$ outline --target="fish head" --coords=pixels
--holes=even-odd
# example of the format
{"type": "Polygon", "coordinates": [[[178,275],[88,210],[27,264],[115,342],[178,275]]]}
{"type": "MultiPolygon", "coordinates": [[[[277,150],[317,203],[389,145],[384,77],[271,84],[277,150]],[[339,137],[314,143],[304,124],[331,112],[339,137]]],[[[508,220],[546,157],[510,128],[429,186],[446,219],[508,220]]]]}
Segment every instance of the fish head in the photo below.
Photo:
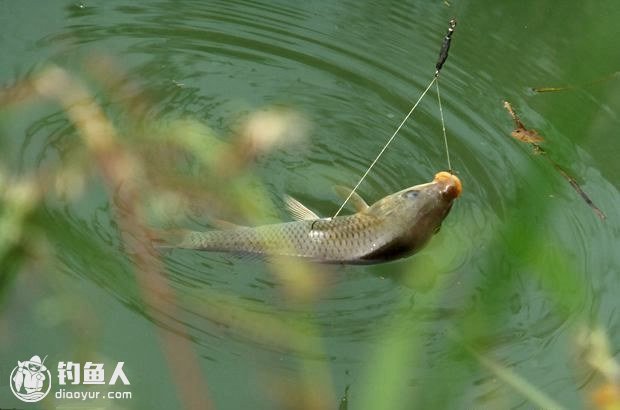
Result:
{"type": "Polygon", "coordinates": [[[393,212],[402,219],[403,225],[411,229],[415,229],[420,235],[429,237],[439,229],[444,219],[449,212],[455,199],[459,197],[462,191],[462,184],[458,177],[448,172],[443,171],[436,174],[433,181],[411,187],[394,194],[396,203],[399,208],[393,212]]]}
{"type": "Polygon", "coordinates": [[[413,253],[420,249],[440,228],[443,221],[448,214],[455,199],[459,197],[462,191],[462,186],[459,178],[448,172],[443,171],[436,174],[433,181],[404,189],[382,199],[369,208],[369,212],[381,220],[391,237],[382,252],[389,254],[391,258],[396,255],[402,257],[413,253]]]}
{"type": "Polygon", "coordinates": [[[373,204],[371,212],[377,216],[398,216],[403,221],[415,221],[430,215],[441,214],[447,214],[453,202],[462,192],[462,186],[458,177],[446,171],[443,171],[436,174],[433,181],[426,183],[413,186],[402,190],[386,197],[373,204]]]}

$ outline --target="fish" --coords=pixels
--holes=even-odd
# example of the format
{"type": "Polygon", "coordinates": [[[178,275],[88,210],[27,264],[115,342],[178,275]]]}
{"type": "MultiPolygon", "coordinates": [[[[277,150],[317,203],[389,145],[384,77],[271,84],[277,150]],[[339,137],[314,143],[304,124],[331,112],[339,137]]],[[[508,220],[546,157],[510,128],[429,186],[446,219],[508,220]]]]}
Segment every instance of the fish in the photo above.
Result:
{"type": "MultiPolygon", "coordinates": [[[[452,207],[454,200],[462,193],[462,184],[458,177],[449,172],[440,171],[431,182],[413,186],[387,196],[369,205],[357,194],[352,194],[352,203],[356,206],[357,213],[329,218],[321,218],[294,198],[287,198],[288,208],[295,217],[295,221],[251,227],[235,226],[228,229],[217,229],[205,231],[172,230],[159,235],[156,239],[158,247],[179,248],[206,251],[227,252],[265,256],[281,256],[298,258],[316,263],[354,265],[383,263],[410,256],[421,249],[439,229],[452,207]]],[[[341,187],[336,190],[342,195],[351,191],[341,187]]]]}

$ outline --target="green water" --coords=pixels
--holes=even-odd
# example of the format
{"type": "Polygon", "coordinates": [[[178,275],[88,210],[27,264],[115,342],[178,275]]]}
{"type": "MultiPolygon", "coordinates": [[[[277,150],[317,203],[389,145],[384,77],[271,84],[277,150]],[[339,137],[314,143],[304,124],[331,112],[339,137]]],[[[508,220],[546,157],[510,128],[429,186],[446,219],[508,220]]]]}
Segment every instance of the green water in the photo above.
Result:
{"type": "MultiPolygon", "coordinates": [[[[0,323],[0,408],[181,408],[177,386],[194,382],[170,371],[161,337],[168,331],[172,340],[188,340],[202,379],[197,381],[217,409],[304,408],[296,395],[305,383],[324,383],[331,406],[351,409],[402,408],[528,408],[537,407],[465,353],[460,337],[568,408],[583,408],[596,378],[574,349],[577,330],[583,324],[602,326],[616,355],[620,346],[618,302],[620,265],[620,144],[619,140],[620,76],[583,86],[620,70],[617,42],[620,7],[616,1],[448,1],[320,1],[22,2],[0,1],[0,84],[11,85],[52,62],[88,78],[84,61],[109,58],[123,70],[147,103],[140,113],[143,122],[166,123],[188,118],[208,125],[225,140],[241,116],[267,106],[284,105],[302,113],[311,125],[309,139],[303,147],[284,148],[259,157],[252,173],[266,192],[260,201],[273,202],[272,220],[287,218],[279,198],[292,193],[322,215],[331,215],[339,204],[330,186],[354,184],[432,77],[441,39],[452,16],[459,22],[440,84],[453,165],[465,189],[438,234],[423,252],[407,260],[377,266],[332,268],[321,274],[327,283],[310,303],[292,303],[284,297],[285,286],[265,262],[232,256],[176,250],[164,256],[168,282],[178,296],[180,307],[162,320],[153,319],[138,292],[131,263],[123,249],[108,195],[93,171],[83,197],[45,199],[36,221],[45,228],[43,252],[6,257],[0,275],[17,271],[5,284],[0,323]],[[81,402],[48,398],[36,406],[22,403],[9,392],[9,374],[18,361],[35,355],[48,356],[46,363],[69,361],[124,362],[134,398],[125,401],[81,402]],[[527,126],[539,130],[551,158],[570,172],[607,217],[603,222],[546,160],[509,136],[514,125],[501,103],[510,100],[527,126]],[[221,323],[208,304],[219,296],[266,319],[278,319],[278,329],[299,329],[307,340],[299,350],[270,342],[271,325],[234,318],[221,323]],[[536,94],[531,87],[577,85],[568,91],[536,94]]],[[[0,160],[3,173],[16,176],[72,160],[77,133],[59,106],[46,100],[0,107],[0,160]]],[[[369,202],[400,189],[427,181],[446,166],[436,95],[430,93],[359,190],[369,202]]],[[[99,92],[107,114],[119,125],[129,120],[121,102],[106,99],[104,86],[99,92]]],[[[199,175],[206,180],[216,180],[218,175],[199,175]]]]}

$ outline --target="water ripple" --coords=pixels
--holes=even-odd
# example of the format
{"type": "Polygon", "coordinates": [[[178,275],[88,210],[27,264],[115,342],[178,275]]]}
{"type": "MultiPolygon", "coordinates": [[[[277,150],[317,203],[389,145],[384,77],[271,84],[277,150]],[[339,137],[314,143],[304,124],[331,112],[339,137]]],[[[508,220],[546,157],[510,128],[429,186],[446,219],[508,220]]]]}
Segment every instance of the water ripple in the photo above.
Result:
{"type": "MultiPolygon", "coordinates": [[[[609,295],[619,290],[614,275],[620,265],[614,246],[620,237],[617,187],[605,179],[590,156],[570,136],[555,128],[548,115],[552,108],[540,96],[523,95],[527,83],[562,69],[554,63],[553,52],[543,41],[531,43],[531,54],[548,56],[519,64],[501,59],[490,44],[518,35],[501,26],[487,39],[468,26],[460,29],[441,83],[454,168],[464,183],[464,193],[430,248],[418,257],[438,269],[438,282],[444,295],[440,300],[422,297],[425,290],[398,280],[396,273],[414,272],[416,264],[408,261],[373,267],[342,268],[333,273],[332,282],[315,306],[307,312],[344,364],[362,360],[348,354],[351,345],[373,345],[380,335],[376,324],[403,313],[395,301],[411,298],[411,307],[421,322],[436,323],[424,335],[431,357],[441,357],[445,334],[440,325],[459,317],[485,295],[477,286],[497,275],[484,262],[491,258],[508,275],[499,282],[513,284],[511,296],[502,309],[510,312],[510,322],[489,336],[491,347],[517,349],[518,363],[556,348],[557,338],[566,338],[565,328],[571,317],[558,317],[539,274],[530,268],[540,258],[553,258],[552,249],[564,249],[585,287],[571,311],[606,312],[609,323],[618,316],[609,295]],[[609,217],[602,225],[550,165],[508,136],[513,125],[500,103],[508,97],[528,124],[545,132],[555,159],[579,176],[587,190],[609,217]],[[545,205],[542,213],[522,222],[523,248],[531,237],[554,238],[555,243],[541,246],[539,255],[495,247],[508,220],[538,201],[545,205]],[[517,80],[510,84],[507,73],[499,80],[497,72],[509,73],[517,80]],[[543,193],[533,202],[528,192],[543,193]]],[[[305,112],[315,126],[310,146],[298,156],[278,151],[258,165],[271,198],[281,198],[285,191],[302,196],[326,216],[337,208],[337,200],[329,188],[335,184],[353,185],[430,80],[441,36],[445,29],[445,12],[439,7],[419,6],[417,2],[347,2],[323,5],[282,2],[268,6],[252,1],[185,2],[182,8],[171,2],[156,2],[138,6],[101,6],[84,13],[72,9],[69,26],[40,40],[39,47],[52,47],[62,53],[85,53],[94,46],[122,58],[130,75],[157,94],[145,116],[150,119],[190,117],[206,122],[224,136],[241,113],[272,104],[286,104],[305,112]],[[98,19],[110,12],[115,18],[98,19]]],[[[398,189],[426,181],[445,165],[436,99],[430,94],[359,190],[370,202],[398,189]]],[[[176,250],[165,257],[172,285],[180,293],[198,290],[234,295],[268,311],[284,289],[263,263],[224,256],[176,250]]],[[[104,194],[98,193],[85,204],[66,204],[62,216],[77,237],[91,237],[98,246],[113,252],[118,245],[104,194]]],[[[63,140],[70,135],[65,122],[55,115],[40,118],[30,126],[22,148],[23,163],[43,162],[46,155],[63,155],[63,140]]],[[[237,344],[217,343],[223,337],[218,322],[189,308],[186,317],[168,319],[186,324],[208,358],[229,350],[235,353],[260,343],[230,331],[225,337],[237,344]]],[[[86,269],[89,259],[66,248],[60,256],[69,272],[90,277],[129,306],[139,305],[137,296],[118,285],[127,281],[111,268],[99,275],[86,269]]],[[[284,314],[299,314],[295,307],[278,304],[277,309],[284,314]]],[[[128,261],[115,261],[130,276],[128,261]]],[[[507,42],[507,49],[519,54],[518,44],[507,42]]],[[[57,212],[58,204],[50,204],[50,213],[57,212]]]]}

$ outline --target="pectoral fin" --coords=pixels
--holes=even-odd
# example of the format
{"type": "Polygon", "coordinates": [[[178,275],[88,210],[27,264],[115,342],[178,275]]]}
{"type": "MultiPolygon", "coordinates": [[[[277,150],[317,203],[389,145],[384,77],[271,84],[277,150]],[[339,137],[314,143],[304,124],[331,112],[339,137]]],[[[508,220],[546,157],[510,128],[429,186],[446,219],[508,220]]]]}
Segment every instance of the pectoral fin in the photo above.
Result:
{"type": "Polygon", "coordinates": [[[320,219],[318,215],[309,209],[297,200],[285,194],[285,198],[286,205],[289,211],[293,216],[297,220],[309,220],[320,219]]]}
{"type": "MultiPolygon", "coordinates": [[[[357,194],[358,193],[353,193],[349,201],[359,213],[369,208],[369,206],[362,197],[357,194]]],[[[334,189],[335,193],[339,196],[344,200],[348,197],[352,190],[353,189],[343,186],[336,186],[332,189],[334,189]]]]}

